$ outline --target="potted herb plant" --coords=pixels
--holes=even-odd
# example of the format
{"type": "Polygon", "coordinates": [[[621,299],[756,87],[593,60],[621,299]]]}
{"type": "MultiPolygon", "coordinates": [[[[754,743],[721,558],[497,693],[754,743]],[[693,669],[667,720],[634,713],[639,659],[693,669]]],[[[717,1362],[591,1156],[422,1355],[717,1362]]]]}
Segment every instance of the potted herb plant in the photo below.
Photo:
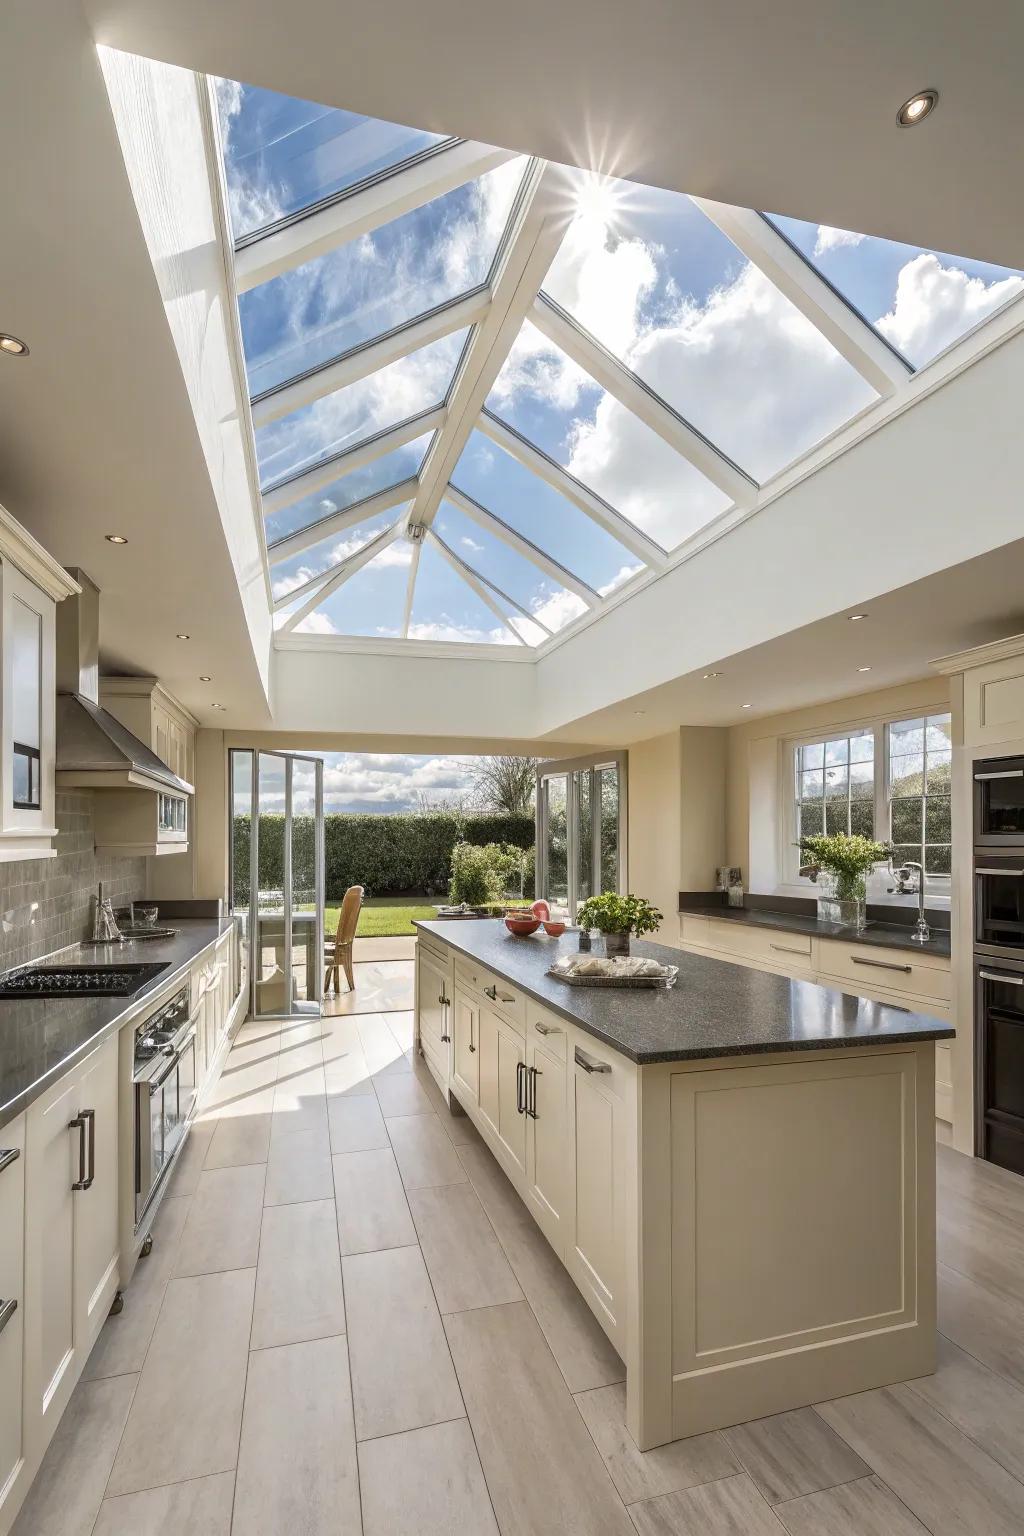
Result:
{"type": "Polygon", "coordinates": [[[859,835],[840,833],[804,836],[797,845],[805,859],[800,872],[819,884],[818,919],[862,932],[866,922],[867,875],[878,864],[886,860],[892,852],[890,845],[859,835]]]}
{"type": "Polygon", "coordinates": [[[629,955],[630,935],[640,936],[657,930],[663,919],[662,913],[645,899],[630,894],[622,896],[612,891],[588,898],[577,911],[577,924],[582,929],[598,929],[604,937],[606,953],[610,955],[629,955]]]}

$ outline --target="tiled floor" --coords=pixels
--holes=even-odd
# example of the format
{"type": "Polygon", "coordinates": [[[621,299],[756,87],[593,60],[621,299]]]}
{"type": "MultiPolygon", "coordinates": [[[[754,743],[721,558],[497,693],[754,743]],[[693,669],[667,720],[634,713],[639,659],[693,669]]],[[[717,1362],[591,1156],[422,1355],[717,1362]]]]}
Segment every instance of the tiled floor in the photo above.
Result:
{"type": "Polygon", "coordinates": [[[23,1536],[437,1536],[953,1536],[1018,1536],[1024,1528],[1024,1181],[940,1148],[940,1361],[937,1375],[639,1453],[624,1430],[623,1367],[468,1120],[451,1116],[411,1050],[411,1013],[363,1007],[369,997],[411,999],[411,963],[377,958],[361,962],[356,1001],[318,1022],[244,1026],[205,1117],[196,1125],[156,1224],[154,1254],[140,1264],[121,1316],[107,1323],[15,1531],[23,1536]]]}

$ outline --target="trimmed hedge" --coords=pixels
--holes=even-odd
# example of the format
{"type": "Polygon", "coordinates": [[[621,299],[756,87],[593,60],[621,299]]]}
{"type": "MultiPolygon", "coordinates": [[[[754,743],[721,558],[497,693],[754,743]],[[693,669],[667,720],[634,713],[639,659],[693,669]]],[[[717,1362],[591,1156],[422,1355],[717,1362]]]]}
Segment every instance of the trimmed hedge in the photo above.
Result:
{"type": "MultiPolygon", "coordinates": [[[[424,814],[328,814],[325,818],[325,890],[327,901],[338,901],[350,884],[363,884],[369,896],[447,893],[453,849],[460,840],[476,845],[504,842],[526,850],[534,847],[535,823],[530,814],[437,812],[424,814]]],[[[259,818],[260,885],[271,888],[283,886],[284,816],[266,813],[259,818]]],[[[304,885],[300,871],[313,868],[313,818],[296,816],[293,823],[293,867],[296,889],[304,885]]],[[[236,817],[233,826],[235,888],[240,900],[249,886],[249,816],[236,817]]]]}

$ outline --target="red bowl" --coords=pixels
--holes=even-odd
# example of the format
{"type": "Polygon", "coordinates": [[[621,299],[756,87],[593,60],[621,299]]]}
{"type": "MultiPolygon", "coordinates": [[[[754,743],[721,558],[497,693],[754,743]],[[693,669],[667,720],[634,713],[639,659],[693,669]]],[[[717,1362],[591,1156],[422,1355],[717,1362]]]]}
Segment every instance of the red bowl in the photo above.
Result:
{"type": "Polygon", "coordinates": [[[504,920],[507,930],[515,936],[528,936],[534,933],[540,926],[540,920],[534,917],[522,917],[506,916],[504,920]]]}
{"type": "Polygon", "coordinates": [[[566,930],[566,922],[558,920],[543,921],[543,926],[547,935],[554,937],[560,937],[566,930]]]}
{"type": "Polygon", "coordinates": [[[530,910],[539,920],[544,921],[550,918],[550,910],[549,905],[545,899],[538,899],[533,902],[530,910]]]}

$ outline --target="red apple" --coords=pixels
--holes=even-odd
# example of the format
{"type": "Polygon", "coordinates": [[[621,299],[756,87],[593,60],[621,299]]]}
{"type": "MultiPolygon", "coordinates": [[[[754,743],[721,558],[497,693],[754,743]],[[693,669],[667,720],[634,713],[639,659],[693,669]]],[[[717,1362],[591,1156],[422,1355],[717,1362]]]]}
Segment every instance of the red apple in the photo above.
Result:
{"type": "Polygon", "coordinates": [[[550,920],[550,908],[548,902],[542,899],[538,899],[532,903],[531,910],[534,915],[542,921],[550,920]]]}

